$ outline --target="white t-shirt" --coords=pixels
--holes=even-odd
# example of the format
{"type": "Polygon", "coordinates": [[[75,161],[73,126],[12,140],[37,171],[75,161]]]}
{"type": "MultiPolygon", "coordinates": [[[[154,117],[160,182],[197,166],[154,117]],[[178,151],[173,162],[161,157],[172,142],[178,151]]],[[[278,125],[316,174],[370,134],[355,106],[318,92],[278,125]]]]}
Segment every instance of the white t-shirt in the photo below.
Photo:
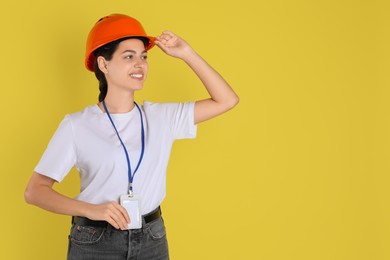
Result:
{"type": "MultiPolygon", "coordinates": [[[[119,200],[120,195],[127,194],[128,188],[128,170],[126,157],[123,148],[107,115],[96,104],[86,108],[82,111],[65,116],[48,145],[41,159],[34,170],[61,183],[72,167],[76,167],[80,174],[81,182],[80,193],[75,199],[96,204],[119,200]]],[[[194,125],[194,102],[184,103],[153,103],[145,101],[142,110],[145,133],[145,149],[143,159],[133,179],[133,192],[141,197],[141,206],[142,214],[147,214],[160,205],[166,195],[166,171],[173,141],[177,139],[196,138],[196,125],[194,125]]],[[[130,157],[132,174],[139,160],[141,152],[141,124],[139,110],[135,107],[130,112],[121,114],[110,114],[130,157]]]]}

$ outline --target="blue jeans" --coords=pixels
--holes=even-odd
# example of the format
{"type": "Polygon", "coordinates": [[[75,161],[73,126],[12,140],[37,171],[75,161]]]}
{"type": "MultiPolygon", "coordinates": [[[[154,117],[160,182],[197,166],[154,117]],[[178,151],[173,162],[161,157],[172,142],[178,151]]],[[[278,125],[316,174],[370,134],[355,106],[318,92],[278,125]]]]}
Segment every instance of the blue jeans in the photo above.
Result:
{"type": "Polygon", "coordinates": [[[69,237],[68,260],[118,260],[168,260],[169,258],[165,226],[161,217],[151,222],[143,225],[142,229],[126,230],[118,230],[108,224],[107,227],[98,227],[82,226],[77,224],[73,224],[70,233],[69,237]]]}

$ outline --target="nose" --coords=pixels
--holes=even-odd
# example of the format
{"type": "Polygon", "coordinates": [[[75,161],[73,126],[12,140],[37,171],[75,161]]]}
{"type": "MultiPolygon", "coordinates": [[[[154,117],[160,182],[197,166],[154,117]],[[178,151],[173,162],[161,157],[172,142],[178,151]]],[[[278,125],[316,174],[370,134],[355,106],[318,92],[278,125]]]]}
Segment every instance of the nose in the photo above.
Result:
{"type": "Polygon", "coordinates": [[[145,65],[146,61],[142,59],[137,59],[134,65],[135,68],[141,68],[145,65]]]}

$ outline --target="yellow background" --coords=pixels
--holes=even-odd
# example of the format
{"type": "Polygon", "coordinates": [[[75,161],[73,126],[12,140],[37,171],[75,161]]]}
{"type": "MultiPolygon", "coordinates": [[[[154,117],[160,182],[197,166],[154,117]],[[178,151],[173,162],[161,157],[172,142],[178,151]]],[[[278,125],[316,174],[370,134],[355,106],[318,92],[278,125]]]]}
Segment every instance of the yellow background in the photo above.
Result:
{"type": "MultiPolygon", "coordinates": [[[[65,259],[70,218],[50,213],[24,203],[23,192],[28,180],[52,135],[65,114],[78,111],[97,101],[98,90],[96,78],[83,67],[85,39],[92,25],[102,16],[112,13],[125,13],[140,19],[149,34],[156,35],[168,28],[183,37],[230,82],[241,98],[239,106],[221,117],[199,125],[197,139],[175,142],[168,171],[168,194],[163,206],[172,260],[219,260],[242,259],[353,260],[390,259],[390,214],[389,201],[390,139],[389,92],[390,50],[390,10],[388,1],[357,1],[340,0],[318,1],[199,0],[190,2],[175,0],[156,1],[90,0],[32,1],[2,0],[0,17],[1,129],[0,141],[1,175],[0,183],[1,207],[0,259],[65,259]]],[[[199,81],[182,61],[168,57],[156,48],[150,51],[150,74],[144,90],[138,93],[137,101],[184,101],[208,97],[199,81]]],[[[79,191],[77,173],[73,170],[64,183],[54,187],[72,197],[79,191]]]]}

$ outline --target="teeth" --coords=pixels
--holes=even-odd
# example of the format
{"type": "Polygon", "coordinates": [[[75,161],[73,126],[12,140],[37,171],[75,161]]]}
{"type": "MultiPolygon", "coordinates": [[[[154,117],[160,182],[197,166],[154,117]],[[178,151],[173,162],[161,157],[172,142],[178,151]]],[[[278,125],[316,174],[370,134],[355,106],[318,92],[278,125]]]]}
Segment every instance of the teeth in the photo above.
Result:
{"type": "Polygon", "coordinates": [[[130,76],[134,78],[142,78],[143,76],[143,74],[131,74],[130,76]]]}

